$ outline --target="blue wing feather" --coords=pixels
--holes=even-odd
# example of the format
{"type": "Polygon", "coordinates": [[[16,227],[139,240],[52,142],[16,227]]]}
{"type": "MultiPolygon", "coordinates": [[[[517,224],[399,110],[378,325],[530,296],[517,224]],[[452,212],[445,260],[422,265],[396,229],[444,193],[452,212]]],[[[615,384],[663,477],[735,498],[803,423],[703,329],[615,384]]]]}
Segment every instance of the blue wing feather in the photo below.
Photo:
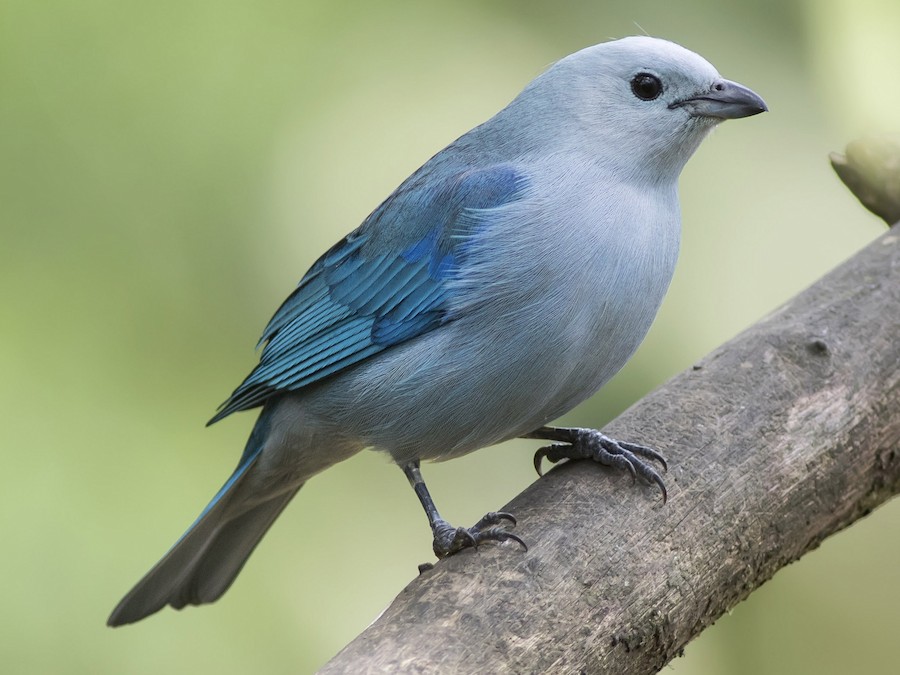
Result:
{"type": "Polygon", "coordinates": [[[450,292],[447,281],[455,276],[465,256],[465,242],[482,227],[490,226],[490,210],[520,199],[527,184],[525,176],[510,165],[461,172],[426,190],[427,176],[415,174],[368,217],[359,228],[333,247],[314,264],[269,322],[259,342],[265,343],[260,362],[208,423],[212,423],[238,410],[259,406],[272,396],[285,391],[296,391],[389,348],[428,332],[445,321],[450,292]]]}

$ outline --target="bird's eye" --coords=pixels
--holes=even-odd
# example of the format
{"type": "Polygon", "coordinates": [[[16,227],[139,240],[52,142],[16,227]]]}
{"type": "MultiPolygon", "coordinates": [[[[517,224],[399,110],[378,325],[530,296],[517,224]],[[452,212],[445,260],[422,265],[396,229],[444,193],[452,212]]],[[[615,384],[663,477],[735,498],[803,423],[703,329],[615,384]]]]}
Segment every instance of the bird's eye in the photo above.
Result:
{"type": "Polygon", "coordinates": [[[634,95],[640,99],[647,101],[653,100],[659,97],[663,90],[663,85],[658,77],[649,73],[639,73],[631,80],[631,87],[634,95]]]}

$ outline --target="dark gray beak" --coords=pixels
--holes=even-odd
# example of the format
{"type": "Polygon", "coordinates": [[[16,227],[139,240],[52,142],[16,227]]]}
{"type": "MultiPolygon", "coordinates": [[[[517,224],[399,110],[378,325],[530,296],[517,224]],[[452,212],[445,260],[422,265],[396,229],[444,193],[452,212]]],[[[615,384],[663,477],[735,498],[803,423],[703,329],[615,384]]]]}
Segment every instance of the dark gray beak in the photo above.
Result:
{"type": "Polygon", "coordinates": [[[723,79],[715,82],[709,91],[690,98],[673,103],[668,107],[673,108],[682,107],[689,111],[692,116],[716,118],[721,120],[743,118],[767,111],[768,109],[763,99],[751,90],[735,82],[723,79]]]}

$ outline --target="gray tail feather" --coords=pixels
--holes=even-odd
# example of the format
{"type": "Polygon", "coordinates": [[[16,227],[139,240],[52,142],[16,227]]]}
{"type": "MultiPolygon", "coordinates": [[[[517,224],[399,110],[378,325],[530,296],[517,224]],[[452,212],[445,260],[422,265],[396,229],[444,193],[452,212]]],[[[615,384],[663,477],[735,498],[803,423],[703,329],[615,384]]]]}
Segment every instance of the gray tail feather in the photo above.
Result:
{"type": "MultiPolygon", "coordinates": [[[[135,586],[120,602],[109,617],[107,625],[118,626],[136,622],[158,611],[167,605],[180,609],[189,604],[197,605],[214,602],[228,589],[263,536],[302,485],[276,496],[232,517],[234,511],[227,508],[231,501],[227,498],[218,500],[182,538],[135,586]]],[[[233,496],[239,486],[239,481],[229,489],[233,496]]]]}

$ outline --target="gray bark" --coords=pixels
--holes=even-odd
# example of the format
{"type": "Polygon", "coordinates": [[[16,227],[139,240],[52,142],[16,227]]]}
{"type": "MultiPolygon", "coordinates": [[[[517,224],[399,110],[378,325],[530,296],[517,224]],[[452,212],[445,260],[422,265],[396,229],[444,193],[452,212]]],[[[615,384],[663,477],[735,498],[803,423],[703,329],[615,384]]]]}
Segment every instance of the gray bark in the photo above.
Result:
{"type": "Polygon", "coordinates": [[[668,503],[662,505],[657,489],[586,461],[562,463],[503,508],[519,518],[517,533],[531,546],[526,554],[515,545],[487,545],[446,559],[408,585],[383,615],[321,670],[326,673],[654,673],[664,666],[694,637],[781,569],[900,491],[900,231],[889,232],[807,290],[630,408],[603,430],[614,437],[654,446],[669,458],[668,503]]]}

